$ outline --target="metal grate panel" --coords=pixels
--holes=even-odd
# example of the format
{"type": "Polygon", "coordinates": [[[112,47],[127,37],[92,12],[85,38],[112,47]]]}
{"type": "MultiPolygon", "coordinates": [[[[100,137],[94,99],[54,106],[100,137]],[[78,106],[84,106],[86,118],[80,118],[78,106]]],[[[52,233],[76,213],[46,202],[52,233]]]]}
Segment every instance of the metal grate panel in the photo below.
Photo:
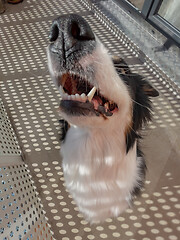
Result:
{"type": "MultiPolygon", "coordinates": [[[[26,165],[22,165],[18,168],[27,169],[29,167],[33,182],[39,195],[32,191],[31,196],[38,201],[35,213],[30,219],[29,210],[23,205],[19,210],[25,210],[28,217],[29,233],[23,237],[31,239],[32,231],[35,235],[33,239],[49,239],[53,237],[58,240],[104,239],[143,240],[153,239],[160,240],[166,239],[177,240],[179,235],[179,202],[180,186],[177,180],[179,176],[179,147],[180,138],[178,133],[180,116],[179,94],[166,75],[155,66],[130,39],[96,6],[87,1],[69,0],[64,1],[56,0],[52,2],[47,0],[39,0],[33,1],[29,0],[15,6],[7,5],[10,9],[0,16],[1,30],[0,49],[2,53],[0,57],[0,93],[13,125],[20,143],[26,165]],[[102,225],[89,225],[83,218],[73,200],[65,188],[59,153],[60,146],[59,139],[59,117],[58,108],[60,96],[50,79],[47,68],[46,51],[49,29],[52,19],[64,13],[77,13],[83,15],[92,27],[95,33],[106,46],[111,54],[120,55],[129,63],[133,71],[140,73],[150,81],[160,92],[161,96],[153,101],[155,111],[154,122],[149,125],[149,129],[143,143],[144,149],[148,163],[148,175],[142,196],[135,201],[135,206],[116,219],[108,219],[102,225]],[[51,233],[42,213],[38,196],[42,200],[47,220],[50,225],[51,233]],[[36,227],[31,223],[37,217],[36,227]]],[[[1,168],[4,173],[12,174],[10,179],[13,184],[17,184],[21,181],[29,181],[29,172],[24,177],[15,169],[1,168]],[[17,174],[23,177],[18,178],[17,174]]],[[[10,230],[17,234],[14,225],[8,228],[4,214],[0,228],[7,228],[6,234],[12,239],[16,239],[9,236],[10,230]]],[[[20,193],[29,190],[22,188],[21,184],[14,189],[20,193]]],[[[5,193],[1,184],[0,190],[5,199],[5,193]]],[[[3,174],[3,179],[8,182],[7,176],[3,174]]],[[[2,200],[7,204],[9,200],[2,200]]],[[[23,233],[22,226],[19,232],[23,233]]],[[[29,189],[33,189],[30,183],[29,189]]],[[[22,198],[22,202],[27,201],[22,198]]]]}
{"type": "MultiPolygon", "coordinates": [[[[137,22],[117,5],[111,0],[106,1],[100,1],[100,5],[99,3],[94,4],[89,1],[88,7],[94,12],[98,19],[109,28],[109,30],[119,38],[120,42],[126,46],[127,51],[129,47],[136,49],[137,52],[136,55],[141,63],[146,65],[159,75],[163,76],[164,83],[166,83],[169,88],[172,87],[175,92],[178,96],[180,91],[179,80],[180,73],[179,70],[179,59],[180,49],[176,48],[169,52],[165,50],[159,53],[157,44],[159,44],[158,40],[151,36],[151,35],[146,29],[142,27],[145,22],[139,23],[137,22]],[[105,10],[110,8],[110,11],[105,10]],[[111,11],[114,15],[110,14],[111,11]]],[[[137,58],[133,64],[138,62],[137,58]]]]}
{"type": "MultiPolygon", "coordinates": [[[[158,72],[161,68],[161,72],[165,72],[166,77],[165,78],[172,83],[175,81],[176,85],[175,89],[180,88],[180,70],[179,72],[180,66],[180,49],[176,46],[172,46],[168,49],[162,47],[166,39],[162,34],[155,29],[147,22],[142,20],[142,18],[138,16],[134,17],[133,14],[129,14],[126,10],[120,7],[115,1],[111,0],[104,1],[98,1],[100,2],[95,1],[95,4],[91,7],[97,9],[96,6],[97,5],[100,10],[106,15],[106,22],[110,20],[125,34],[127,38],[133,39],[133,43],[135,43],[143,52],[143,61],[148,61],[148,57],[154,62],[154,66],[158,65],[158,72]]],[[[149,64],[152,65],[152,62],[149,64]]]]}
{"type": "Polygon", "coordinates": [[[17,155],[19,156],[21,152],[20,153],[20,148],[19,146],[13,130],[10,122],[1,99],[0,100],[0,159],[3,157],[7,156],[17,155]]]}
{"type": "Polygon", "coordinates": [[[36,239],[34,240],[43,239],[47,239],[52,240],[53,238],[43,212],[41,203],[37,193],[33,185],[31,178],[27,169],[27,165],[23,164],[18,166],[6,167],[0,168],[0,231],[0,235],[2,240],[15,239],[19,240],[26,239],[36,239]]]}

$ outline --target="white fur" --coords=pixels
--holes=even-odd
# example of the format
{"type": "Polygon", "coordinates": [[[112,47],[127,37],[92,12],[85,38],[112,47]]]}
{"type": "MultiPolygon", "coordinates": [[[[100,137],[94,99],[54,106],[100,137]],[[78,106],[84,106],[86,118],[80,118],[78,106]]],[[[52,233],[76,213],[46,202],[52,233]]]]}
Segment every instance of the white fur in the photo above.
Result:
{"type": "Polygon", "coordinates": [[[136,143],[133,149],[126,155],[125,148],[124,137],[115,130],[114,132],[107,129],[107,131],[101,131],[101,129],[88,130],[86,129],[72,126],[68,132],[66,138],[66,142],[62,145],[61,152],[63,159],[63,168],[66,185],[76,202],[80,211],[84,214],[86,219],[91,222],[102,221],[111,216],[117,216],[128,207],[132,189],[137,180],[138,172],[138,168],[136,158],[136,143]]]}
{"type": "MultiPolygon", "coordinates": [[[[63,112],[61,114],[68,122],[72,124],[71,128],[68,130],[65,141],[61,148],[61,152],[63,159],[63,168],[66,186],[78,205],[79,209],[84,215],[87,220],[91,222],[102,221],[109,217],[117,216],[128,207],[131,199],[131,193],[138,180],[138,163],[136,159],[136,144],[126,155],[126,144],[125,133],[131,124],[132,118],[132,101],[126,86],[117,74],[112,62],[111,58],[103,45],[97,39],[97,45],[92,54],[82,58],[79,63],[85,71],[87,67],[91,66],[94,70],[94,78],[88,79],[92,85],[96,86],[105,97],[115,102],[118,106],[119,110],[110,117],[105,118],[94,116],[74,116],[68,115],[63,112]]],[[[49,62],[51,75],[53,74],[51,62],[49,62]]]]}

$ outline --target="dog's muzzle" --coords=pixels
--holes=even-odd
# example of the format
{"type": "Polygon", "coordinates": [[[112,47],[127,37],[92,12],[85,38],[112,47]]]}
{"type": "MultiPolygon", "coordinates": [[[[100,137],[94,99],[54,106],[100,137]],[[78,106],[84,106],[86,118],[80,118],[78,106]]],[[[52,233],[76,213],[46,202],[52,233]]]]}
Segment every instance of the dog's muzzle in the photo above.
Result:
{"type": "Polygon", "coordinates": [[[54,20],[51,27],[49,39],[51,40],[48,49],[48,56],[50,73],[60,91],[62,99],[60,106],[62,111],[69,115],[81,116],[83,115],[87,116],[92,115],[101,116],[99,115],[108,116],[112,116],[114,110],[117,110],[117,105],[100,94],[100,91],[92,84],[95,73],[95,67],[92,63],[83,68],[81,62],[84,57],[88,58],[92,54],[96,47],[97,42],[95,36],[88,23],[81,16],[74,14],[64,15],[54,20]]]}

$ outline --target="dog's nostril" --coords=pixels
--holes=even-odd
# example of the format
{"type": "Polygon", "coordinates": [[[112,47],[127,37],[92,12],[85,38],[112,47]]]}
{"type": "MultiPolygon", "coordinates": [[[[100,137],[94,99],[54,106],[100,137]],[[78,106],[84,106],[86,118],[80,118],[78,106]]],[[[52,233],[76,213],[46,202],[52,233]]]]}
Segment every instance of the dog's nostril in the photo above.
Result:
{"type": "Polygon", "coordinates": [[[51,28],[51,29],[49,37],[50,42],[52,42],[56,40],[58,38],[59,34],[59,29],[57,25],[58,24],[53,24],[51,28]]]}
{"type": "Polygon", "coordinates": [[[71,33],[73,38],[79,40],[80,36],[80,32],[81,32],[80,28],[76,22],[72,22],[71,29],[71,33]]]}
{"type": "Polygon", "coordinates": [[[95,39],[94,35],[91,29],[86,23],[86,22],[73,21],[71,22],[70,33],[71,35],[74,39],[82,41],[93,40],[95,39]]]}
{"type": "Polygon", "coordinates": [[[53,46],[57,49],[61,49],[65,52],[66,52],[74,47],[75,48],[79,49],[88,44],[89,41],[93,41],[95,40],[95,36],[88,23],[81,16],[74,14],[63,15],[53,21],[50,31],[49,38],[52,48],[53,46]]]}

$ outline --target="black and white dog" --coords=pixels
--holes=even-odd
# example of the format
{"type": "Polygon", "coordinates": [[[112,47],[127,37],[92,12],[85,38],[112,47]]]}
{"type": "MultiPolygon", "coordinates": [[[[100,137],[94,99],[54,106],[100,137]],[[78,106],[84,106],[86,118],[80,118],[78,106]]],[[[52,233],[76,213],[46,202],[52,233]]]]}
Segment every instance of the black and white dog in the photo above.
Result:
{"type": "Polygon", "coordinates": [[[142,187],[144,182],[146,167],[145,161],[138,145],[138,139],[141,137],[139,132],[144,124],[151,119],[151,103],[148,97],[153,97],[158,96],[158,92],[146,81],[139,75],[132,73],[124,61],[117,57],[111,58],[104,46],[94,34],[87,22],[80,16],[74,14],[70,15],[64,15],[54,20],[51,28],[50,37],[50,43],[48,47],[48,56],[49,70],[52,78],[59,89],[62,99],[60,103],[60,109],[62,117],[69,123],[69,128],[61,147],[61,152],[63,159],[63,169],[66,186],[78,205],[79,209],[84,215],[87,220],[91,222],[102,221],[108,217],[117,216],[131,204],[134,196],[138,194],[142,187]]]}

